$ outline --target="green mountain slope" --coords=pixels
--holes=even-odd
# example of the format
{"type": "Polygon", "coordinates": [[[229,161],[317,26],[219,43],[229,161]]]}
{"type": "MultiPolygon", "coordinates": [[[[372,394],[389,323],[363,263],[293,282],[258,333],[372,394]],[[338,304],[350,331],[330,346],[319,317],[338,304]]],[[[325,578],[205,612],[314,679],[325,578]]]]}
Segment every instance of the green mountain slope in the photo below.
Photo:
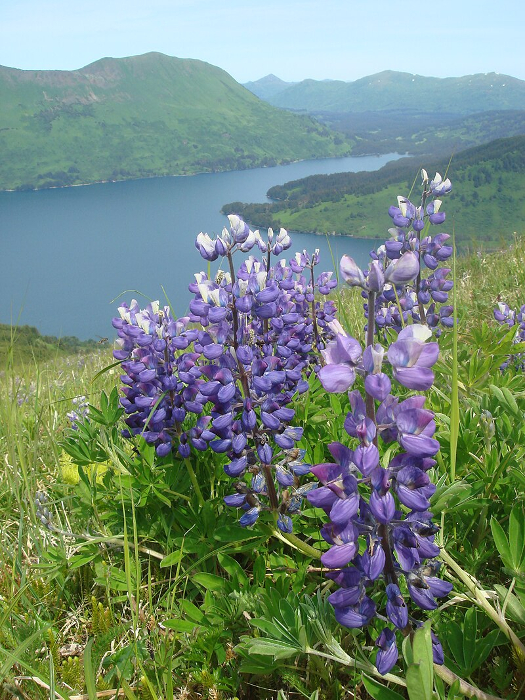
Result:
{"type": "Polygon", "coordinates": [[[278,93],[267,100],[273,104],[286,109],[310,111],[351,112],[394,110],[413,112],[428,112],[466,114],[485,111],[508,109],[525,110],[525,81],[495,73],[470,75],[457,78],[434,78],[393,71],[385,71],[351,82],[305,80],[278,93]]]}
{"type": "Polygon", "coordinates": [[[0,66],[0,189],[45,187],[108,180],[246,168],[294,160],[347,154],[352,146],[349,140],[312,120],[279,110],[258,99],[221,69],[197,60],[172,58],[156,52],[141,56],[119,59],[104,58],[77,71],[24,71],[0,66]]]}
{"type": "Polygon", "coordinates": [[[281,226],[294,231],[299,231],[380,238],[386,235],[391,222],[387,212],[390,205],[395,204],[398,195],[409,196],[413,183],[419,181],[419,169],[424,166],[432,176],[435,171],[447,173],[460,195],[453,192],[447,197],[443,207],[449,217],[442,229],[451,233],[454,227],[459,248],[467,248],[472,242],[476,246],[482,242],[491,248],[512,237],[514,231],[523,232],[525,228],[525,135],[512,138],[497,140],[485,145],[463,151],[455,155],[449,165],[449,159],[430,162],[417,159],[404,159],[388,164],[377,172],[345,173],[314,176],[269,189],[267,195],[276,201],[271,204],[243,204],[238,202],[224,205],[223,212],[241,214],[254,226],[277,228],[281,226]]]}

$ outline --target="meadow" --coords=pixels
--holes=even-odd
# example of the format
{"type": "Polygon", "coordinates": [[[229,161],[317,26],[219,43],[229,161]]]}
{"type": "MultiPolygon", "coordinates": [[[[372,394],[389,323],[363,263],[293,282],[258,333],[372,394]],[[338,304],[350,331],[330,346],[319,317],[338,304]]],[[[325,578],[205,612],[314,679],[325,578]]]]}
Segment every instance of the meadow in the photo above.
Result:
{"type": "MultiPolygon", "coordinates": [[[[448,291],[457,321],[436,326],[438,312],[413,304],[398,329],[379,326],[376,341],[365,328],[363,304],[381,295],[383,273],[396,289],[393,315],[410,299],[403,266],[376,259],[363,279],[347,259],[338,288],[327,276],[308,288],[314,258],[297,259],[270,281],[241,266],[236,283],[198,277],[188,325],[170,318],[169,308],[143,310],[123,304],[115,325],[120,339],[114,357],[105,345],[72,356],[47,348],[45,358],[15,349],[17,343],[7,341],[0,381],[0,561],[0,698],[36,698],[296,699],[450,700],[463,697],[519,699],[525,696],[525,387],[516,326],[494,320],[498,301],[519,310],[525,281],[525,247],[517,236],[497,252],[450,258],[448,291]],[[293,306],[284,309],[292,340],[300,337],[302,356],[293,390],[283,384],[282,345],[270,346],[279,280],[296,279],[293,306]],[[424,320],[433,327],[440,358],[420,370],[418,358],[399,364],[390,349],[424,320]],[[398,399],[413,402],[417,425],[389,444],[380,410],[391,381],[398,399]],[[333,330],[334,304],[341,325],[364,349],[379,341],[388,350],[389,366],[382,371],[348,358],[358,347],[333,330]],[[401,446],[426,473],[406,482],[409,494],[402,495],[402,474],[393,467],[401,446]],[[155,394],[135,387],[166,378],[168,365],[178,377],[155,394]],[[239,329],[252,312],[251,344],[238,343],[239,329]],[[234,396],[226,377],[231,347],[235,347],[234,396]],[[366,410],[359,428],[357,391],[366,386],[366,410]],[[364,478],[344,471],[349,448],[364,478]],[[172,355],[158,333],[161,325],[177,343],[172,355]],[[351,402],[339,383],[343,374],[352,383],[351,402]],[[278,359],[263,370],[257,351],[278,359]],[[376,445],[378,465],[362,466],[376,445]],[[198,391],[190,391],[203,367],[208,367],[198,391]],[[334,350],[336,341],[345,344],[344,363],[334,350]],[[381,613],[386,583],[389,588],[386,617],[381,613]],[[416,512],[420,529],[405,525],[416,512]],[[167,429],[168,401],[175,418],[167,429]],[[419,397],[426,397],[423,427],[419,397]],[[325,467],[338,468],[332,480],[325,467]],[[267,338],[258,344],[257,329],[267,338]]],[[[219,248],[226,261],[252,238],[235,218],[230,235],[215,243],[200,234],[200,255],[211,261],[219,248]]],[[[275,255],[287,246],[283,232],[272,240],[275,255]]],[[[421,342],[414,338],[407,344],[424,354],[421,342]]]]}

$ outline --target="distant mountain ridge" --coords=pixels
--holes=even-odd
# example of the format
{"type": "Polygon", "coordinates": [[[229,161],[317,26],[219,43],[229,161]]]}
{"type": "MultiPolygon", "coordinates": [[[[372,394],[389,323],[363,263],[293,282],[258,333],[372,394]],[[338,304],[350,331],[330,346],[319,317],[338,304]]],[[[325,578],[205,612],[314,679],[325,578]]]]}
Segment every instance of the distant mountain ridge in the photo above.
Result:
{"type": "Polygon", "coordinates": [[[334,133],[309,117],[299,116],[275,108],[251,94],[222,69],[198,60],[176,58],[153,52],[144,55],[118,59],[104,58],[75,71],[39,71],[0,67],[0,189],[25,189],[122,179],[248,168],[295,160],[344,155],[350,153],[352,142],[346,136],[334,133]]]}
{"type": "Polygon", "coordinates": [[[273,74],[270,74],[256,81],[245,83],[242,85],[258,97],[266,100],[274,97],[281,92],[297,84],[296,82],[285,82],[273,74]]]}
{"type": "MultiPolygon", "coordinates": [[[[525,81],[506,75],[494,73],[469,75],[461,77],[441,78],[429,77],[387,70],[352,82],[336,80],[330,81],[304,80],[262,97],[272,104],[282,108],[311,112],[320,111],[339,112],[392,111],[433,112],[463,114],[504,109],[525,110],[525,81]]],[[[261,81],[257,81],[251,84],[257,86],[261,81]]]]}

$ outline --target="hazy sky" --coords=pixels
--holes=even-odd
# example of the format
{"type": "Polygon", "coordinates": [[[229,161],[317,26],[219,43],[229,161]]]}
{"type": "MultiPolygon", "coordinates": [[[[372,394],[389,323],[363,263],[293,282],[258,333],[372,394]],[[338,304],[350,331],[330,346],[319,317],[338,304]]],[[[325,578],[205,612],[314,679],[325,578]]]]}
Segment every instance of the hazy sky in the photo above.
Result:
{"type": "Polygon", "coordinates": [[[201,59],[225,69],[239,82],[253,81],[272,72],[288,82],[307,78],[352,80],[387,69],[443,77],[496,71],[525,79],[525,2],[521,0],[457,0],[453,2],[422,2],[418,0],[178,0],[0,0],[0,64],[23,69],[76,69],[105,56],[119,57],[158,51],[174,56],[201,59]]]}

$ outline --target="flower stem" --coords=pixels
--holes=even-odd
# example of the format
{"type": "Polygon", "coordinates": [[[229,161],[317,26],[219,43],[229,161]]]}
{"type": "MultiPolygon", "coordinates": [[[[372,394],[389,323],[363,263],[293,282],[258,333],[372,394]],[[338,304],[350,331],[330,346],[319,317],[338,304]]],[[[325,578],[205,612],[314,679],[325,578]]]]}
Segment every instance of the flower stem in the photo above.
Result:
{"type": "Polygon", "coordinates": [[[316,559],[320,559],[321,553],[316,549],[303,541],[295,535],[291,533],[284,533],[275,527],[271,533],[277,538],[303,553],[307,556],[316,559]]]}
{"type": "Polygon", "coordinates": [[[434,673],[447,683],[449,685],[451,685],[459,679],[459,691],[468,698],[477,698],[480,700],[502,700],[501,698],[484,692],[466,682],[445,666],[434,664],[434,673]]]}
{"type": "MultiPolygon", "coordinates": [[[[369,291],[368,296],[368,317],[366,341],[366,347],[373,346],[374,341],[375,323],[375,299],[376,295],[374,291],[369,291]]],[[[375,413],[375,406],[374,399],[367,391],[365,403],[367,417],[375,423],[376,422],[375,413]]],[[[377,433],[373,440],[373,441],[377,448],[377,433]]]]}
{"type": "Polygon", "coordinates": [[[486,592],[478,586],[473,578],[465,571],[461,567],[443,548],[440,555],[443,560],[456,574],[466,586],[472,595],[476,603],[496,624],[510,641],[516,650],[520,658],[525,659],[525,647],[521,641],[513,631],[503,617],[490,603],[487,598],[486,592]]]}
{"type": "MultiPolygon", "coordinates": [[[[319,335],[315,310],[315,297],[311,303],[311,307],[313,328],[315,341],[315,345],[318,352],[320,351],[321,347],[321,341],[319,335]]],[[[313,268],[313,262],[310,269],[311,273],[311,277],[312,295],[314,295],[315,287],[314,275],[313,268]]]]}
{"type": "Polygon", "coordinates": [[[198,500],[199,506],[204,507],[204,499],[201,491],[194,471],[189,458],[185,458],[184,461],[198,500]]]}

